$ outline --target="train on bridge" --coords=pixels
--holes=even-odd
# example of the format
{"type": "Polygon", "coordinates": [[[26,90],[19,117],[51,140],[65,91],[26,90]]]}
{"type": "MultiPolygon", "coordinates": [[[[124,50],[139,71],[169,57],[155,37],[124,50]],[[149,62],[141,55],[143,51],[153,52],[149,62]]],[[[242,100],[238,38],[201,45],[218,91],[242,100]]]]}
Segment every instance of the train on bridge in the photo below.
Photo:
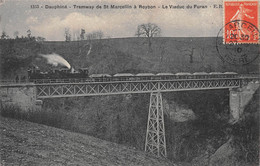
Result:
{"type": "Polygon", "coordinates": [[[78,70],[64,68],[62,69],[55,69],[51,71],[47,72],[43,72],[39,70],[40,69],[33,67],[35,68],[32,68],[28,69],[28,78],[30,82],[39,83],[72,82],[108,82],[112,81],[116,82],[117,81],[140,81],[145,80],[143,81],[152,80],[163,80],[186,79],[196,79],[219,78],[234,78],[238,77],[238,74],[234,72],[210,72],[212,73],[200,72],[190,73],[186,72],[182,72],[174,74],[172,73],[156,73],[158,74],[150,73],[140,73],[136,74],[128,73],[117,73],[112,75],[108,74],[92,74],[90,75],[87,68],[81,68],[78,70]]]}

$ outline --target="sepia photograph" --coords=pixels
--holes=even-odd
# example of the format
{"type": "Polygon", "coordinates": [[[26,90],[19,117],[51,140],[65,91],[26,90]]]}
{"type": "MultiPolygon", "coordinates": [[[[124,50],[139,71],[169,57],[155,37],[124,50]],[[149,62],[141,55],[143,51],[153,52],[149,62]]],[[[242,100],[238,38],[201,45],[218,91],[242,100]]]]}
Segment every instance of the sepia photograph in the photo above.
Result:
{"type": "Polygon", "coordinates": [[[253,0],[94,0],[0,0],[0,166],[142,166],[259,166],[260,102],[259,76],[260,65],[259,26],[259,0],[253,0]]]}

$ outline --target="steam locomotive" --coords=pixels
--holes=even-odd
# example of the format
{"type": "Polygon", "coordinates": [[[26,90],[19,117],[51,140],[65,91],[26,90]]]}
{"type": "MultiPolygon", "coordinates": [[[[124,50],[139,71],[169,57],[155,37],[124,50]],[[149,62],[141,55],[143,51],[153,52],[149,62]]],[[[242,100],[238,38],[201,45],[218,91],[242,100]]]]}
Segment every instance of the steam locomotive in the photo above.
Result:
{"type": "Polygon", "coordinates": [[[163,80],[186,79],[201,79],[224,78],[234,78],[238,77],[238,74],[234,72],[227,72],[223,73],[219,72],[213,72],[209,73],[203,72],[196,72],[192,74],[191,73],[183,72],[174,74],[172,73],[160,73],[156,74],[150,73],[140,73],[136,74],[126,73],[119,73],[111,75],[109,74],[91,74],[90,76],[87,68],[81,68],[77,70],[64,68],[62,69],[54,69],[48,72],[43,72],[38,69],[39,68],[33,67],[35,68],[30,68],[28,71],[28,77],[30,82],[39,83],[51,83],[74,82],[98,82],[121,81],[136,81],[159,80],[163,80]]]}
{"type": "Polygon", "coordinates": [[[71,69],[65,68],[53,69],[47,72],[39,71],[41,70],[37,67],[33,66],[28,69],[28,78],[30,82],[40,83],[43,82],[45,83],[56,80],[71,79],[71,80],[75,79],[79,79],[86,80],[88,77],[88,69],[86,68],[81,68],[78,70],[76,70],[72,68],[71,69]]]}
{"type": "Polygon", "coordinates": [[[88,69],[86,68],[81,68],[77,71],[72,68],[70,69],[64,68],[58,69],[54,69],[47,72],[44,72],[40,71],[40,69],[36,67],[33,67],[28,69],[28,76],[30,80],[39,79],[55,79],[72,78],[87,78],[88,76],[88,69]]]}

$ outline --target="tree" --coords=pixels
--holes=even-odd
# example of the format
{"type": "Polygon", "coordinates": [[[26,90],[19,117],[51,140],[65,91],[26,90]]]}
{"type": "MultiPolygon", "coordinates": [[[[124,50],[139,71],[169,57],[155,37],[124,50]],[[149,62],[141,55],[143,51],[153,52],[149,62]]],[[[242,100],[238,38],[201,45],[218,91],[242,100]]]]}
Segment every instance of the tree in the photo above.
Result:
{"type": "Polygon", "coordinates": [[[159,48],[161,53],[160,56],[160,63],[162,63],[164,56],[167,50],[166,45],[166,40],[164,40],[160,43],[160,47],[159,48]]]}
{"type": "Polygon", "coordinates": [[[80,38],[82,40],[84,40],[85,36],[85,29],[81,29],[80,38]]]}
{"type": "Polygon", "coordinates": [[[102,39],[104,35],[104,34],[100,29],[99,31],[95,31],[87,34],[87,39],[90,41],[96,39],[102,39]]]}
{"type": "Polygon", "coordinates": [[[65,28],[65,41],[71,41],[71,37],[70,30],[69,28],[65,28]]]}
{"type": "Polygon", "coordinates": [[[46,39],[43,37],[38,36],[37,38],[36,36],[36,41],[41,42],[45,41],[46,39]]]}
{"type": "Polygon", "coordinates": [[[194,51],[195,48],[192,48],[188,54],[187,54],[190,58],[190,63],[193,63],[193,59],[194,51]]]}
{"type": "Polygon", "coordinates": [[[8,39],[9,37],[6,33],[5,31],[2,31],[1,39],[8,39]]]}
{"type": "Polygon", "coordinates": [[[13,35],[15,37],[13,38],[18,38],[19,36],[19,32],[17,31],[15,31],[13,35]]]}
{"type": "Polygon", "coordinates": [[[167,48],[167,40],[163,39],[160,43],[159,46],[160,56],[159,54],[160,60],[160,64],[159,68],[160,66],[160,71],[163,71],[165,64],[164,62],[166,61],[165,58],[165,54],[166,56],[169,52],[167,48]]]}
{"type": "Polygon", "coordinates": [[[31,30],[29,30],[31,29],[27,30],[27,36],[30,40],[31,36],[31,30]]]}
{"type": "Polygon", "coordinates": [[[156,24],[152,23],[146,23],[148,24],[144,24],[138,25],[137,29],[136,36],[141,37],[146,37],[148,42],[148,47],[149,51],[151,51],[151,47],[152,43],[151,44],[151,39],[154,37],[160,36],[161,32],[161,30],[156,24]]]}
{"type": "Polygon", "coordinates": [[[183,49],[180,51],[184,53],[184,55],[188,55],[189,57],[189,62],[191,63],[195,62],[193,61],[194,53],[195,48],[191,47],[193,48],[188,49],[190,48],[186,49],[183,49]]]}
{"type": "Polygon", "coordinates": [[[100,30],[95,32],[96,34],[96,38],[98,39],[102,39],[104,37],[104,33],[100,30]]]}

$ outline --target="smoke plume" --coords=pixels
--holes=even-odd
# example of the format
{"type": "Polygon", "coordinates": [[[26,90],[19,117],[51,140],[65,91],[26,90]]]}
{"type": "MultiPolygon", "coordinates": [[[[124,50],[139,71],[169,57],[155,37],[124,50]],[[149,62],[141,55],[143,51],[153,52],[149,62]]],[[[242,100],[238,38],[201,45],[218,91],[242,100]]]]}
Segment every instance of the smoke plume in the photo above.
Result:
{"type": "Polygon", "coordinates": [[[51,54],[39,54],[40,56],[46,59],[47,59],[47,63],[50,64],[52,64],[54,66],[58,66],[59,64],[68,68],[69,70],[71,67],[71,66],[64,58],[57,54],[53,53],[51,54]]]}

